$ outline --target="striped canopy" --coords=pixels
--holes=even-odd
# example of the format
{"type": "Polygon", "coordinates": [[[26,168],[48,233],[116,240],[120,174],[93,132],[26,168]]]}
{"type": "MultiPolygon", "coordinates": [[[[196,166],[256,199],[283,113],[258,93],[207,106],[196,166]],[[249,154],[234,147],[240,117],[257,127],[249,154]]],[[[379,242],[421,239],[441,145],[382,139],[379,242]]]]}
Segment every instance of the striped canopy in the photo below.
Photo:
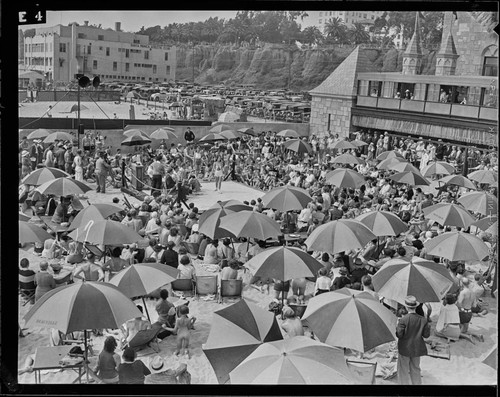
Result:
{"type": "Polygon", "coordinates": [[[75,180],[68,177],[62,177],[50,180],[37,187],[35,190],[45,195],[52,194],[56,196],[63,196],[83,194],[93,189],[88,185],[86,183],[75,180]]]}
{"type": "Polygon", "coordinates": [[[143,238],[134,230],[119,222],[110,220],[90,220],[87,224],[83,225],[72,231],[69,235],[73,240],[86,243],[108,245],[118,245],[135,243],[143,238]]]}
{"type": "Polygon", "coordinates": [[[477,192],[472,192],[462,195],[457,201],[464,206],[467,210],[479,213],[483,215],[496,215],[498,210],[498,201],[496,197],[486,192],[482,191],[475,191],[477,192]]]}
{"type": "Polygon", "coordinates": [[[19,224],[19,230],[18,241],[23,244],[26,243],[43,242],[48,239],[52,239],[52,236],[45,230],[41,227],[26,221],[21,221],[20,219],[19,224]]]}
{"type": "Polygon", "coordinates": [[[314,297],[309,302],[303,318],[320,341],[332,346],[349,348],[360,352],[364,352],[382,344],[395,340],[396,318],[394,314],[387,309],[370,293],[345,288],[336,291],[324,293],[314,297]]]}
{"type": "Polygon", "coordinates": [[[445,258],[451,261],[464,260],[462,261],[472,260],[483,261],[489,254],[489,250],[487,245],[479,238],[471,234],[462,232],[446,232],[429,240],[424,243],[424,246],[428,254],[445,258]]]}
{"type": "Polygon", "coordinates": [[[355,218],[356,219],[368,227],[377,237],[384,236],[396,236],[408,230],[408,226],[395,214],[387,211],[370,211],[370,212],[362,214],[355,218]]]}
{"type": "Polygon", "coordinates": [[[214,312],[211,326],[207,341],[202,347],[204,352],[215,372],[219,383],[226,383],[229,379],[229,373],[235,368],[264,342],[269,342],[283,339],[282,335],[274,314],[242,298],[239,302],[220,310],[214,312]]]}
{"type": "Polygon", "coordinates": [[[467,228],[476,220],[466,209],[459,205],[450,203],[438,203],[425,208],[423,211],[425,217],[428,219],[433,220],[443,226],[454,226],[463,228],[467,228]]]}
{"type": "Polygon", "coordinates": [[[394,300],[400,303],[404,303],[405,297],[409,295],[414,295],[419,302],[439,302],[447,292],[454,282],[445,266],[440,264],[417,257],[413,257],[410,261],[400,258],[388,260],[372,277],[372,282],[375,289],[380,295],[386,298],[394,300]]]}
{"type": "Polygon", "coordinates": [[[22,179],[21,183],[27,185],[39,186],[45,183],[61,177],[69,177],[70,175],[64,171],[57,168],[49,167],[43,167],[45,168],[40,168],[33,171],[22,179]]]}
{"type": "Polygon", "coordinates": [[[357,172],[353,170],[345,168],[339,168],[328,172],[325,177],[325,183],[334,185],[340,187],[354,188],[355,189],[360,188],[365,182],[364,176],[357,172]]]}
{"type": "Polygon", "coordinates": [[[236,212],[225,216],[220,219],[220,227],[227,230],[235,236],[240,237],[255,238],[261,240],[265,240],[269,238],[277,238],[281,233],[279,224],[277,222],[266,215],[261,213],[246,210],[244,211],[236,212]]]}
{"type": "Polygon", "coordinates": [[[111,215],[119,212],[124,209],[116,205],[103,203],[97,203],[89,206],[79,212],[72,221],[68,230],[73,230],[79,227],[84,227],[88,222],[93,221],[98,221],[103,220],[111,215]]]}
{"type": "Polygon", "coordinates": [[[498,181],[498,174],[490,170],[478,170],[469,174],[468,177],[471,180],[476,181],[482,184],[490,184],[490,185],[498,181]]]}

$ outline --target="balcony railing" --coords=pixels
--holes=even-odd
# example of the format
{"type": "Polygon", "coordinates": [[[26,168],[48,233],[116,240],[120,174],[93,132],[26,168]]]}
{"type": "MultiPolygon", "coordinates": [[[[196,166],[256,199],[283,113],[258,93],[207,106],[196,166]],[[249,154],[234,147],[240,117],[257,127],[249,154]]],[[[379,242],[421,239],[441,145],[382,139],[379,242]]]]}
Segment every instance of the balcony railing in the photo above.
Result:
{"type": "Polygon", "coordinates": [[[447,103],[413,100],[409,100],[357,95],[357,106],[411,112],[446,116],[480,120],[495,121],[498,119],[498,108],[470,105],[464,105],[453,103],[447,103]]]}

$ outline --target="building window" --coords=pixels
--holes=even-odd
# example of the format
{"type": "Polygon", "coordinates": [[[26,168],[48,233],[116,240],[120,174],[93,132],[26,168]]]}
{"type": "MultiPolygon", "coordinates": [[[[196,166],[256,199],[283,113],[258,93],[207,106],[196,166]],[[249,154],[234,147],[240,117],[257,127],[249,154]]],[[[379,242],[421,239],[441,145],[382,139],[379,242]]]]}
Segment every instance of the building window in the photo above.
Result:
{"type": "Polygon", "coordinates": [[[78,38],[82,38],[81,39],[85,38],[85,34],[83,33],[78,33],[78,38]]]}
{"type": "Polygon", "coordinates": [[[140,40],[139,39],[135,39],[134,38],[133,43],[138,44],[140,44],[140,40]]]}
{"type": "MultiPolygon", "coordinates": [[[[319,17],[322,17],[323,16],[323,12],[319,12],[319,17]]],[[[321,23],[321,22],[320,21],[320,23],[321,23]]]]}
{"type": "Polygon", "coordinates": [[[93,69],[97,69],[98,65],[97,67],[97,60],[93,60],[93,69]]]}
{"type": "Polygon", "coordinates": [[[153,65],[152,69],[153,67],[153,74],[156,74],[157,72],[157,65],[153,65]]]}
{"type": "Polygon", "coordinates": [[[104,35],[98,35],[98,40],[102,41],[103,39],[104,41],[104,35]]]}
{"type": "Polygon", "coordinates": [[[113,62],[113,71],[117,71],[117,62],[113,62]]]}
{"type": "Polygon", "coordinates": [[[170,65],[166,65],[166,74],[170,75],[170,65]]]}
{"type": "Polygon", "coordinates": [[[87,54],[91,55],[89,54],[91,54],[91,48],[92,48],[90,44],[88,47],[87,45],[87,54]]]}
{"type": "Polygon", "coordinates": [[[109,56],[110,54],[110,48],[108,47],[106,47],[106,56],[109,56]]]}
{"type": "Polygon", "coordinates": [[[130,53],[129,49],[125,49],[125,57],[127,57],[128,58],[130,53]]]}
{"type": "Polygon", "coordinates": [[[331,123],[331,114],[328,114],[327,129],[327,131],[330,131],[331,123]]]}
{"type": "Polygon", "coordinates": [[[129,72],[129,68],[130,64],[129,63],[125,63],[125,71],[128,72],[129,72]]]}
{"type": "Polygon", "coordinates": [[[163,60],[168,61],[168,52],[166,52],[165,55],[165,59],[163,60]]]}
{"type": "Polygon", "coordinates": [[[149,51],[145,51],[144,54],[144,59],[149,59],[149,51]]]}
{"type": "Polygon", "coordinates": [[[483,69],[482,74],[484,76],[497,76],[498,66],[498,58],[496,57],[484,57],[483,69]]]}
{"type": "Polygon", "coordinates": [[[66,43],[60,43],[59,47],[59,51],[62,52],[66,52],[66,43]]]}

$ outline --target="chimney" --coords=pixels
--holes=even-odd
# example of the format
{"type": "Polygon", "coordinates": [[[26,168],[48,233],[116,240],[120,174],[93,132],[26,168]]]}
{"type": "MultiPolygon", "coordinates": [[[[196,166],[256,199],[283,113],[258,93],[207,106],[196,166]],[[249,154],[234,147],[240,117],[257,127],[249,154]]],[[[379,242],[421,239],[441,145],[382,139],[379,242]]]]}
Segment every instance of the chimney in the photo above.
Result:
{"type": "Polygon", "coordinates": [[[84,26],[88,26],[89,22],[90,21],[84,21],[84,26]]]}
{"type": "Polygon", "coordinates": [[[118,32],[122,31],[121,30],[121,22],[115,22],[115,30],[118,32]]]}

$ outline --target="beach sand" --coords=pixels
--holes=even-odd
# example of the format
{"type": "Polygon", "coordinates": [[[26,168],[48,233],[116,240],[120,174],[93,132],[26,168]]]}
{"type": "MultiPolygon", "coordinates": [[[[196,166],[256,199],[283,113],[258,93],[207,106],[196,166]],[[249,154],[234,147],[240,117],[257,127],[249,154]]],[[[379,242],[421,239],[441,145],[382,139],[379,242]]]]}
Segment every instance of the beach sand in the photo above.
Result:
{"type": "MultiPolygon", "coordinates": [[[[488,295],[483,300],[488,303],[489,313],[483,317],[473,317],[469,331],[484,334],[484,342],[473,343],[462,339],[450,345],[451,359],[449,360],[426,356],[421,359],[422,377],[423,385],[495,385],[497,380],[497,371],[480,362],[497,343],[497,301],[488,295]]],[[[175,336],[168,337],[160,343],[161,351],[160,355],[166,358],[169,367],[175,367],[181,362],[186,362],[192,377],[192,384],[218,384],[215,374],[208,360],[201,349],[208,337],[213,317],[213,312],[236,302],[237,299],[220,304],[214,301],[190,299],[190,316],[196,316],[195,330],[191,331],[191,358],[173,356],[176,342],[175,336]]],[[[38,328],[24,330],[26,336],[18,339],[19,354],[18,365],[22,367],[28,355],[34,354],[38,346],[49,346],[49,330],[38,328]]],[[[243,298],[267,310],[269,304],[273,297],[248,286],[248,274],[244,274],[243,298]]],[[[394,341],[392,344],[384,344],[365,354],[364,358],[378,362],[378,375],[383,365],[389,362],[389,356],[395,345],[394,341]]],[[[73,371],[50,370],[42,372],[42,383],[71,383],[77,376],[73,371]]],[[[194,196],[191,198],[195,203],[199,200],[212,204],[219,199],[229,199],[211,190],[213,184],[207,183],[207,188],[198,197],[194,196]]],[[[19,250],[19,258],[26,257],[30,260],[30,267],[38,270],[38,263],[43,259],[32,254],[32,249],[28,246],[19,250]]],[[[104,195],[99,195],[92,191],[86,194],[91,202],[111,202],[111,198],[119,193],[112,190],[104,195]]],[[[104,336],[92,336],[93,351],[97,354],[102,350],[104,336]]],[[[147,366],[155,353],[149,348],[138,353],[139,357],[147,366]]],[[[247,194],[246,200],[259,197],[258,191],[251,192],[228,184],[228,189],[234,190],[233,195],[239,190],[247,194]]],[[[434,329],[439,313],[440,303],[432,303],[432,328],[434,329]]],[[[24,322],[23,317],[30,308],[30,304],[23,306],[19,302],[19,323],[23,328],[24,322]]],[[[156,319],[155,300],[147,300],[147,307],[153,323],[156,319]]],[[[34,373],[27,373],[19,376],[19,383],[35,383],[34,373]]],[[[376,377],[376,384],[397,384],[397,377],[385,380],[381,377],[376,377]]],[[[308,282],[306,294],[313,290],[315,284],[308,282]]],[[[471,270],[485,269],[483,264],[471,266],[471,270]]],[[[431,339],[446,343],[446,340],[431,335],[431,339]]],[[[96,356],[90,358],[91,365],[95,364],[96,356]]],[[[132,203],[139,202],[132,197],[127,196],[132,203]]],[[[282,321],[278,316],[278,322],[282,321]]]]}

